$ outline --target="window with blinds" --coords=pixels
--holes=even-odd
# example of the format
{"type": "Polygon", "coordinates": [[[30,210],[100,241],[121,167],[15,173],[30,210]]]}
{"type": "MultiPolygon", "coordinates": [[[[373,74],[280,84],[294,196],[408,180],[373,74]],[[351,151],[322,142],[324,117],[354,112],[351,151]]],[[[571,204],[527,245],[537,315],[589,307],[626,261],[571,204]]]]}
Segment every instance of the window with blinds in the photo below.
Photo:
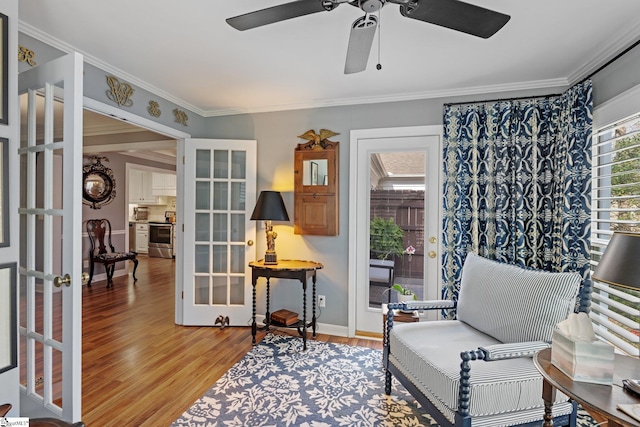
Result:
{"type": "MultiPolygon", "coordinates": [[[[593,272],[605,250],[613,232],[618,231],[640,233],[640,113],[630,118],[595,131],[593,142],[592,187],[593,191],[592,198],[591,267],[593,272]]],[[[595,281],[590,315],[597,335],[630,355],[640,356],[640,292],[619,288],[595,281]]]]}

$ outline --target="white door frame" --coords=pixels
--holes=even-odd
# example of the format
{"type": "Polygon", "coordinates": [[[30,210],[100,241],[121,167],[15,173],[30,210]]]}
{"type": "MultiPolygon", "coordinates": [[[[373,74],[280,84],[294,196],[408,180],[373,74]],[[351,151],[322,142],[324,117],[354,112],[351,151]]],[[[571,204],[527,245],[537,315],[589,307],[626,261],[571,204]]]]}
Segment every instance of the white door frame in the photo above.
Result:
{"type": "MultiPolygon", "coordinates": [[[[438,125],[424,126],[351,130],[350,135],[350,175],[349,192],[350,196],[349,219],[349,258],[348,337],[354,337],[356,333],[357,291],[358,281],[364,280],[368,281],[368,267],[364,269],[362,259],[358,260],[364,256],[368,257],[368,242],[359,241],[356,231],[358,217],[362,208],[358,203],[358,189],[364,187],[358,186],[359,171],[358,166],[358,160],[359,146],[364,145],[365,140],[384,138],[417,137],[422,136],[429,137],[438,136],[439,145],[440,163],[441,165],[442,126],[438,125]]],[[[438,285],[441,281],[441,262],[438,249],[437,264],[437,273],[436,287],[427,287],[425,299],[439,299],[438,285]]],[[[429,181],[438,180],[438,200],[442,200],[442,184],[441,186],[442,171],[440,167],[437,171],[427,171],[429,181]]],[[[441,209],[438,207],[436,220],[437,226],[438,245],[440,245],[440,239],[442,226],[441,222],[441,209]]]]}
{"type": "MultiPolygon", "coordinates": [[[[87,97],[83,97],[83,107],[91,111],[101,114],[124,120],[129,123],[166,136],[177,141],[176,174],[176,181],[177,188],[181,188],[183,179],[183,166],[181,150],[181,146],[183,146],[185,139],[190,138],[191,134],[181,131],[121,109],[87,97]]],[[[182,277],[183,267],[182,240],[183,206],[184,200],[181,192],[177,192],[176,197],[176,224],[177,230],[175,243],[177,246],[175,262],[175,321],[176,324],[183,324],[182,297],[183,288],[182,277]]],[[[125,223],[128,223],[128,218],[125,210],[125,223]]],[[[127,235],[125,240],[128,241],[127,235]]]]}

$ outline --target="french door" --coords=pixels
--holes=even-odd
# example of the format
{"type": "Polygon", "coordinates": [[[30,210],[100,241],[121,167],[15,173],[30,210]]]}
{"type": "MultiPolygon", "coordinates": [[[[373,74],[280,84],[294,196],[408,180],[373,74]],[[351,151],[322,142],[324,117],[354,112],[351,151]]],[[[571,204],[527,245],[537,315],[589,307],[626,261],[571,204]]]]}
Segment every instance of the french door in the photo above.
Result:
{"type": "Polygon", "coordinates": [[[57,417],[73,423],[81,419],[81,397],[82,259],[82,215],[81,211],[83,59],[77,52],[65,56],[19,74],[19,91],[26,115],[22,115],[20,148],[18,152],[20,167],[20,233],[21,237],[19,279],[20,316],[19,321],[20,344],[21,414],[30,417],[57,417]]]}
{"type": "Polygon", "coordinates": [[[350,302],[349,335],[378,335],[382,333],[382,303],[387,303],[391,291],[372,284],[369,277],[375,269],[370,269],[371,258],[377,263],[370,247],[370,220],[375,216],[372,186],[389,190],[389,192],[420,186],[424,193],[422,206],[414,206],[416,202],[400,201],[399,196],[389,197],[385,203],[401,203],[399,206],[384,206],[384,211],[395,210],[394,222],[408,229],[419,228],[420,234],[405,232],[404,245],[410,250],[389,263],[394,266],[395,282],[406,288],[412,288],[421,299],[438,299],[440,260],[440,214],[441,126],[436,126],[360,130],[351,132],[351,159],[350,191],[352,202],[350,206],[350,228],[353,232],[350,238],[350,302]],[[385,164],[390,169],[393,164],[398,171],[385,175],[385,164]],[[409,168],[418,172],[411,176],[408,172],[409,168]],[[384,184],[385,180],[391,182],[395,180],[394,184],[384,184]]]}
{"type": "Polygon", "coordinates": [[[255,259],[255,222],[249,220],[256,201],[256,141],[187,139],[184,144],[184,222],[183,315],[184,325],[248,326],[252,310],[251,274],[247,263],[255,259]]]}

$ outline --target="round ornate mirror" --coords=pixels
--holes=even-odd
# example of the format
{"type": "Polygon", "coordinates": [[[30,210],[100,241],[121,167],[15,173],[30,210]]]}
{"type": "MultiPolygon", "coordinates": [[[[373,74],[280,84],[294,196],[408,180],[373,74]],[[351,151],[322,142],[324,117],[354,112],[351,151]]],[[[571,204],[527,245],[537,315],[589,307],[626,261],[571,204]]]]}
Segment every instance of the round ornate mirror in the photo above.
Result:
{"type": "Polygon", "coordinates": [[[99,209],[104,205],[108,204],[114,199],[116,194],[115,189],[115,181],[112,170],[102,165],[101,160],[109,160],[105,157],[90,156],[90,160],[95,160],[95,163],[83,166],[83,203],[88,205],[94,209],[99,209]]]}

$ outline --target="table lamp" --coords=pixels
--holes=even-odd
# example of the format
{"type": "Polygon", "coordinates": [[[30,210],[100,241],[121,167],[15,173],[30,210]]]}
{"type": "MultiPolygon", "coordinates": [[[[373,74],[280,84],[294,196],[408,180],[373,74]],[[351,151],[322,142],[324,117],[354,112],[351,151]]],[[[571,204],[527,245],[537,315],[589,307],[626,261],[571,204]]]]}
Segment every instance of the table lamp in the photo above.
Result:
{"type": "Polygon", "coordinates": [[[253,220],[265,220],[267,248],[264,259],[264,264],[277,265],[277,256],[275,250],[275,239],[278,235],[273,230],[272,221],[290,221],[280,192],[274,191],[261,191],[250,219],[253,220]]]}
{"type": "MultiPolygon", "coordinates": [[[[615,232],[612,236],[606,249],[599,262],[593,275],[593,279],[614,286],[634,290],[640,290],[640,234],[636,233],[623,233],[615,232]]],[[[636,383],[636,387],[640,386],[639,379],[633,380],[629,379],[625,381],[636,383]]]]}
{"type": "Polygon", "coordinates": [[[623,233],[615,232],[612,237],[593,274],[593,279],[615,286],[635,290],[640,290],[640,234],[634,233],[623,233]]]}

